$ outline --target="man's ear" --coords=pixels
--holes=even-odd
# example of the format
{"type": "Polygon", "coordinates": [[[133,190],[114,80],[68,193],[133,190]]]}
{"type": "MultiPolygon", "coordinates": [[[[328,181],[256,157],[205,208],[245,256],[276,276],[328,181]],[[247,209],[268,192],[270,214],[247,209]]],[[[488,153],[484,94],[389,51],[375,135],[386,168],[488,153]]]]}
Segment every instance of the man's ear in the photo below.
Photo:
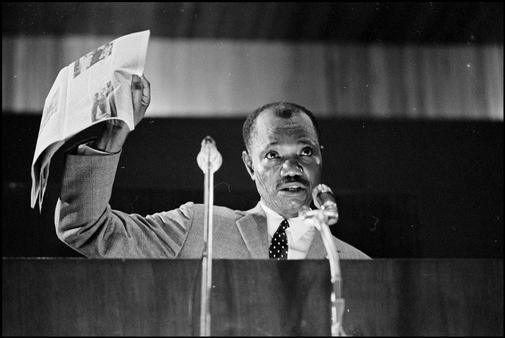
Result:
{"type": "Polygon", "coordinates": [[[252,161],[247,151],[245,149],[242,153],[242,159],[246,169],[250,176],[253,181],[255,180],[254,174],[254,170],[252,165],[252,161]]]}

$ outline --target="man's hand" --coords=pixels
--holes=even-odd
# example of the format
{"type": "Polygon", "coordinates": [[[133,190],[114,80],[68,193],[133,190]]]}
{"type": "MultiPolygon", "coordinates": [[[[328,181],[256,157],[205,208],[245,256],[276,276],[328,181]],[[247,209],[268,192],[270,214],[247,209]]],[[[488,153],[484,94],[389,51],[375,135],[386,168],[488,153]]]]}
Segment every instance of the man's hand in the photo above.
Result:
{"type": "MultiPolygon", "coordinates": [[[[114,120],[116,119],[106,121],[101,135],[96,140],[92,147],[98,150],[114,153],[119,152],[122,148],[125,141],[130,131],[127,125],[121,120],[114,120]]],[[[150,84],[144,75],[141,77],[133,74],[131,87],[132,95],[132,101],[134,117],[134,123],[136,127],[143,118],[150,103],[150,84]]]]}
{"type": "Polygon", "coordinates": [[[150,103],[150,83],[143,74],[142,78],[136,75],[133,75],[132,80],[132,97],[134,113],[134,119],[135,127],[142,120],[148,107],[150,103]]]}

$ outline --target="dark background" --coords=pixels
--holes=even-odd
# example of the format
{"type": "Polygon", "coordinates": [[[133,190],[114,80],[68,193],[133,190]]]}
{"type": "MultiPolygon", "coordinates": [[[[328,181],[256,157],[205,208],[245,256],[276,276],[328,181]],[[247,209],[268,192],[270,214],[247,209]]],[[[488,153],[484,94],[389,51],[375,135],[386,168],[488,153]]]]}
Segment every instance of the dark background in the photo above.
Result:
{"type": "Polygon", "coordinates": [[[74,2],[47,3],[38,2],[2,3],[2,29],[5,34],[26,34],[31,35],[52,34],[56,35],[71,34],[105,34],[120,36],[127,32],[143,30],[148,26],[153,36],[166,36],[176,38],[213,38],[263,40],[308,41],[323,41],[402,44],[415,43],[444,45],[449,43],[494,44],[503,44],[503,2],[401,2],[158,2],[136,3],[106,2],[102,3],[74,2]]]}
{"type": "MultiPolygon", "coordinates": [[[[503,122],[324,119],[320,122],[324,147],[323,182],[332,187],[337,196],[341,216],[338,224],[331,229],[335,235],[359,248],[372,257],[455,257],[492,258],[503,257],[503,122]]],[[[241,162],[242,141],[241,136],[242,119],[154,119],[146,118],[129,137],[120,160],[111,202],[112,207],[123,211],[147,214],[174,208],[187,201],[203,202],[203,176],[195,161],[200,148],[200,140],[208,134],[215,138],[224,163],[215,176],[215,204],[246,210],[255,206],[259,197],[241,162]]],[[[53,217],[64,155],[61,149],[52,161],[48,190],[41,215],[30,207],[30,167],[41,116],[4,114],[2,120],[2,256],[74,256],[79,255],[58,240],[55,233],[53,217]]],[[[93,131],[80,135],[73,141],[92,135],[93,131]]]]}

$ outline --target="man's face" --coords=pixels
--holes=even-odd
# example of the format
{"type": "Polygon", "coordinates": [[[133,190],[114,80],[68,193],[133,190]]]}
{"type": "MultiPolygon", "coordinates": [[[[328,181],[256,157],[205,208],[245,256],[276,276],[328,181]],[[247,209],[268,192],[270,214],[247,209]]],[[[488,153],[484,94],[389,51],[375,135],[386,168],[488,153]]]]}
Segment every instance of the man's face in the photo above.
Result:
{"type": "Polygon", "coordinates": [[[259,194],[266,205],[270,208],[286,218],[296,217],[300,208],[304,205],[309,205],[311,201],[311,193],[313,188],[320,183],[320,175],[322,167],[322,159],[320,147],[315,129],[308,115],[302,112],[295,113],[289,118],[278,117],[272,111],[266,110],[257,117],[251,136],[250,153],[244,151],[242,157],[250,176],[254,180],[259,194]]]}

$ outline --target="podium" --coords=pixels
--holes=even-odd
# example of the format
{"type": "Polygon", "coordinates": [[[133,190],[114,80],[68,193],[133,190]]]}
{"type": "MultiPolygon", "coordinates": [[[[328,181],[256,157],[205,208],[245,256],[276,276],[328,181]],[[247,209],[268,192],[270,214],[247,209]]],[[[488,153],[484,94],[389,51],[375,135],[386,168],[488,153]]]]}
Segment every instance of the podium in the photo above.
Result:
{"type": "MultiPolygon", "coordinates": [[[[102,335],[157,335],[186,336],[199,334],[200,274],[201,265],[199,260],[44,258],[2,258],[2,335],[53,335],[57,336],[102,335]]],[[[343,319],[344,330],[349,335],[415,335],[434,336],[457,335],[503,335],[503,259],[377,259],[373,260],[342,260],[341,265],[343,279],[342,294],[346,304],[343,319]]],[[[214,260],[211,312],[211,334],[224,336],[260,335],[330,336],[330,293],[329,266],[326,260],[275,261],[265,260],[214,260]]]]}

